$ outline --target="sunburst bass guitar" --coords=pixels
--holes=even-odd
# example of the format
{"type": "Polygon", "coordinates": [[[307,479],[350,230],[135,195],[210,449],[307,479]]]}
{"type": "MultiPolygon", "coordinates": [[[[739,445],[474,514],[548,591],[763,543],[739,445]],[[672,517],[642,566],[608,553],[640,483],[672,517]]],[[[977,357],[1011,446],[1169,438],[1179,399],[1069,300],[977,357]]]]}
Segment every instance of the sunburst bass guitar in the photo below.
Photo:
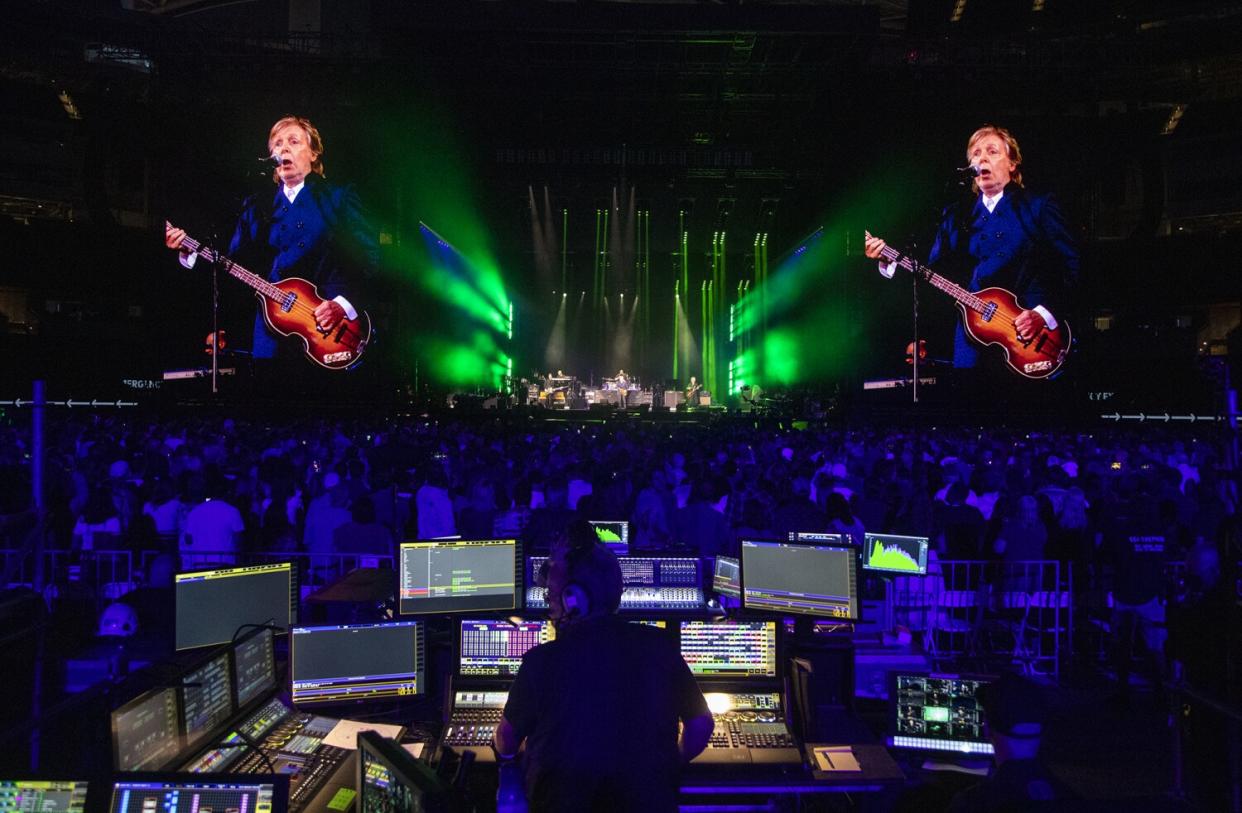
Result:
{"type": "Polygon", "coordinates": [[[1065,362],[1072,342],[1070,327],[1064,320],[1059,320],[1055,331],[1045,326],[1025,341],[1018,338],[1015,321],[1024,309],[1012,292],[1000,287],[992,287],[972,292],[938,274],[912,258],[886,245],[882,252],[884,260],[894,263],[952,297],[959,308],[966,333],[975,342],[984,346],[999,346],[1004,352],[1006,363],[1017,374],[1033,379],[1049,378],[1057,373],[1065,362]]]}
{"type": "Polygon", "coordinates": [[[371,337],[371,322],[367,312],[359,311],[355,319],[344,318],[335,329],[328,331],[319,327],[314,316],[315,309],[325,301],[319,294],[317,287],[306,279],[290,277],[273,283],[250,271],[221,253],[186,235],[181,245],[182,249],[197,253],[207,261],[219,263],[229,275],[252,288],[260,301],[265,321],[272,331],[283,336],[296,336],[303,342],[306,356],[313,362],[329,370],[346,370],[358,364],[371,337]]]}

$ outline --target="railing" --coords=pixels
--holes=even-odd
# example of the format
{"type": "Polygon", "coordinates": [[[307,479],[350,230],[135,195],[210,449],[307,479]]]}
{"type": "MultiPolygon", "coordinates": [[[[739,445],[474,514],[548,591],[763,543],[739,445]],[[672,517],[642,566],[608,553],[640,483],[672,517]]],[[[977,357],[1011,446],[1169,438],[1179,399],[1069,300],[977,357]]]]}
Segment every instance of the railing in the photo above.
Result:
{"type": "MultiPolygon", "coordinates": [[[[67,586],[78,585],[89,588],[98,599],[114,599],[133,588],[140,575],[133,567],[134,558],[133,551],[99,549],[86,551],[68,550],[45,550],[43,564],[44,581],[55,588],[54,593],[67,586]]],[[[6,587],[21,586],[34,587],[36,564],[33,551],[20,549],[2,549],[0,553],[0,574],[6,587]]]]}
{"type": "MultiPolygon", "coordinates": [[[[100,602],[114,600],[143,582],[153,559],[163,554],[159,551],[97,550],[87,551],[65,550],[44,550],[44,577],[51,595],[58,595],[75,584],[88,588],[100,602]]],[[[304,586],[326,583],[358,567],[394,569],[394,556],[363,553],[197,551],[189,555],[182,555],[177,564],[183,570],[229,567],[291,561],[298,564],[304,586]]],[[[0,549],[0,586],[34,586],[35,568],[34,553],[28,549],[0,549]]]]}
{"type": "Polygon", "coordinates": [[[1061,660],[1072,652],[1073,601],[1071,569],[1051,560],[1004,562],[969,560],[930,561],[926,577],[897,577],[890,592],[893,619],[922,634],[925,648],[934,661],[972,659],[991,662],[1007,660],[1030,672],[1058,677],[1061,660]]]}

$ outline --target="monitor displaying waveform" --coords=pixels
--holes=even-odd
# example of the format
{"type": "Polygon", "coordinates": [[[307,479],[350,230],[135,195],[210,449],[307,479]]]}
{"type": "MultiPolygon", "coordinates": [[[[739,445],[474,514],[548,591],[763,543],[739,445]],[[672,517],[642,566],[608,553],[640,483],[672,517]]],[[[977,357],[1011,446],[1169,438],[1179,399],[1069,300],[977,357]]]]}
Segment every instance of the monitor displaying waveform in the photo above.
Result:
{"type": "Polygon", "coordinates": [[[629,550],[628,540],[629,532],[629,521],[609,521],[589,520],[600,543],[604,545],[618,555],[627,555],[629,550]]]}
{"type": "Polygon", "coordinates": [[[865,537],[862,568],[869,570],[898,573],[908,575],[925,575],[927,570],[929,538],[925,537],[917,537],[867,533],[865,537]]]}

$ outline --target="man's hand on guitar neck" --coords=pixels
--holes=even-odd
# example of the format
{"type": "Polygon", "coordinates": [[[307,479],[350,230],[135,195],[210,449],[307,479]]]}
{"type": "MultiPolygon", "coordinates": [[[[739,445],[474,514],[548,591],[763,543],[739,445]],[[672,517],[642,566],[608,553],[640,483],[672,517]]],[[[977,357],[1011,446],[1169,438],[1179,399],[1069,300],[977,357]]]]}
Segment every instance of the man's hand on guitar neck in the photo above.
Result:
{"type": "Polygon", "coordinates": [[[165,221],[165,243],[168,248],[175,250],[181,250],[184,241],[187,235],[186,231],[173,226],[170,222],[165,221]]]}
{"type": "Polygon", "coordinates": [[[887,247],[886,242],[882,239],[873,235],[868,231],[864,231],[865,237],[864,252],[867,257],[874,259],[881,259],[883,250],[887,247]]]}
{"type": "Polygon", "coordinates": [[[886,241],[873,235],[868,231],[864,231],[865,238],[864,251],[866,257],[879,260],[879,271],[885,277],[891,279],[895,273],[895,262],[890,262],[883,258],[883,252],[887,247],[886,241]]]}

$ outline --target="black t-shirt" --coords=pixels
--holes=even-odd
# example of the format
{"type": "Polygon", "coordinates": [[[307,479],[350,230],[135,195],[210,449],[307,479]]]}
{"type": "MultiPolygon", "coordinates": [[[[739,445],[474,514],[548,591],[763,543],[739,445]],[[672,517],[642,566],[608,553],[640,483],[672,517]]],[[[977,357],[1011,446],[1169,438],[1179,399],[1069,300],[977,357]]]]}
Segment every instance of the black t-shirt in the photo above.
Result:
{"type": "Polygon", "coordinates": [[[939,523],[943,531],[947,558],[968,560],[982,558],[982,538],[985,522],[981,512],[975,507],[965,504],[950,505],[942,503],[938,510],[939,523]]]}
{"type": "Polygon", "coordinates": [[[1166,562],[1166,540],[1163,532],[1138,522],[1122,522],[1116,524],[1106,535],[1105,543],[1113,562],[1115,573],[1113,593],[1117,601],[1129,605],[1141,605],[1162,595],[1165,583],[1164,569],[1166,562]]]}
{"type": "Polygon", "coordinates": [[[531,811],[676,811],[680,762],[677,746],[679,721],[709,713],[706,702],[672,637],[665,630],[626,621],[614,615],[586,619],[558,633],[557,639],[526,652],[503,714],[526,741],[527,793],[531,811]]]}

